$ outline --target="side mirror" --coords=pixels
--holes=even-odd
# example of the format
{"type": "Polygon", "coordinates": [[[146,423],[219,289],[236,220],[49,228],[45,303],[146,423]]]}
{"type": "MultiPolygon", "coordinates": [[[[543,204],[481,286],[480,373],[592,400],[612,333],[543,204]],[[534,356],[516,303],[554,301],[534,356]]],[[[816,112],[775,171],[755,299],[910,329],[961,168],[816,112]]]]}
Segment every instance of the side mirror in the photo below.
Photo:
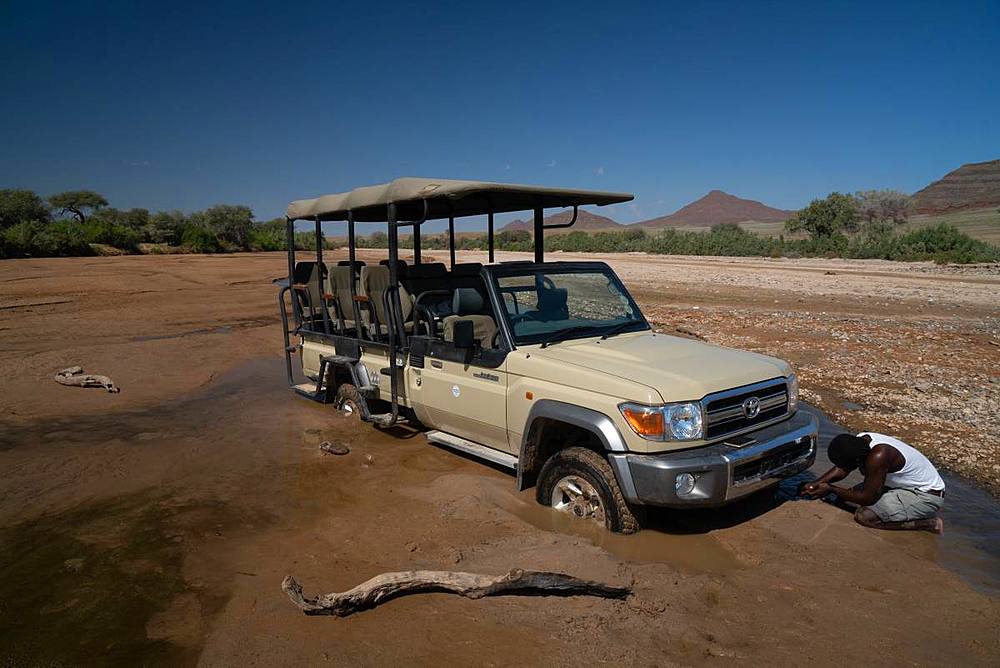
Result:
{"type": "Polygon", "coordinates": [[[455,322],[453,332],[453,340],[455,347],[459,349],[470,350],[476,346],[474,324],[471,320],[459,320],[455,322]]]}

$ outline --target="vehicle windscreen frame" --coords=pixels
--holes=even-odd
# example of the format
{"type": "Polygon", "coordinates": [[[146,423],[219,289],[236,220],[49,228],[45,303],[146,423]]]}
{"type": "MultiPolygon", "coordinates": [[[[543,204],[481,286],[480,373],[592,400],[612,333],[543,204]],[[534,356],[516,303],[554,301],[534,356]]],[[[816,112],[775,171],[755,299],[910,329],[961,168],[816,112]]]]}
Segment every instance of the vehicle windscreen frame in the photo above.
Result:
{"type": "MultiPolygon", "coordinates": [[[[595,273],[604,275],[627,300],[632,311],[638,316],[634,323],[634,328],[623,329],[619,334],[649,331],[653,329],[638,304],[620,278],[608,264],[603,262],[575,261],[573,262],[546,262],[542,263],[530,262],[510,262],[484,266],[483,271],[490,277],[487,283],[489,291],[493,294],[494,305],[499,316],[498,321],[512,350],[520,346],[529,346],[538,345],[544,342],[544,333],[539,333],[540,340],[519,340],[516,334],[503,298],[504,289],[500,285],[498,279],[515,276],[528,276],[540,273],[553,274],[595,273]]],[[[595,326],[593,332],[557,339],[563,341],[595,337],[603,334],[601,327],[595,326]]]]}

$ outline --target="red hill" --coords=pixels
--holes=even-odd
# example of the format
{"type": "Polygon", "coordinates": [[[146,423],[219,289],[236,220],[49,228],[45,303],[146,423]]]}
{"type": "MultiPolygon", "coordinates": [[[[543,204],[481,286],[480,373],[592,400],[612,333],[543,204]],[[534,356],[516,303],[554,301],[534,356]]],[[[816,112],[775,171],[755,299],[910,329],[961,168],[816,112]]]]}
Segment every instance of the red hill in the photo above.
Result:
{"type": "Polygon", "coordinates": [[[738,223],[751,221],[762,222],[781,222],[791,217],[796,212],[773,208],[756,201],[737,197],[718,190],[713,190],[703,197],[685,206],[672,214],[640,222],[634,225],[645,227],[681,227],[685,226],[702,227],[728,223],[738,223]]]}
{"type": "Polygon", "coordinates": [[[941,213],[969,209],[985,208],[1000,205],[1000,159],[986,162],[966,164],[953,171],[914,194],[913,199],[914,208],[919,213],[941,213]]]}
{"type": "MultiPolygon", "coordinates": [[[[592,213],[580,208],[575,224],[571,227],[560,230],[548,230],[548,234],[563,232],[581,231],[616,230],[621,229],[623,226],[610,218],[592,213]]],[[[517,219],[503,226],[499,231],[507,231],[522,230],[533,231],[533,222],[517,219]]],[[[567,223],[572,217],[572,210],[548,216],[544,219],[545,224],[558,224],[567,223]]]]}

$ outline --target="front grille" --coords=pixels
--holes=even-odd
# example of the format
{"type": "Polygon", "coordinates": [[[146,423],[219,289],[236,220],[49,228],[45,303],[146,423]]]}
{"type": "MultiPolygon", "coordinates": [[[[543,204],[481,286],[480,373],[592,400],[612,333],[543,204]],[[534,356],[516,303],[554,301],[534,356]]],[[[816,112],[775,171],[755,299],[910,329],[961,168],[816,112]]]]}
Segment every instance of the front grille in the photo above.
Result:
{"type": "Polygon", "coordinates": [[[733,467],[732,481],[734,485],[750,480],[763,478],[775,471],[807,455],[811,448],[811,439],[807,438],[800,442],[792,442],[781,446],[769,452],[766,456],[749,462],[738,464],[733,467]]]}
{"type": "Polygon", "coordinates": [[[704,403],[706,422],[706,439],[714,439],[742,431],[756,425],[765,423],[785,415],[788,409],[787,382],[782,378],[707,396],[704,403]],[[753,399],[759,400],[759,414],[748,418],[743,409],[744,402],[753,399]]]}

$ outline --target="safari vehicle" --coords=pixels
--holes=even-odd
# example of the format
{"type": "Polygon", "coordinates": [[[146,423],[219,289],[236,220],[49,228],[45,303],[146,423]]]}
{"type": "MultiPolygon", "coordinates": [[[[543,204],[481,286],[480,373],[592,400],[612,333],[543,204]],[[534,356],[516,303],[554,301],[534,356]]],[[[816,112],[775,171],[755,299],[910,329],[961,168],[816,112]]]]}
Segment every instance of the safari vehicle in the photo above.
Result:
{"type": "Polygon", "coordinates": [[[300,395],[335,406],[383,429],[404,422],[426,431],[428,441],[515,471],[518,490],[535,486],[539,503],[624,533],[635,532],[643,506],[691,507],[727,504],[809,467],[815,458],[817,420],[799,409],[797,380],[788,364],[778,359],[656,333],[614,271],[605,262],[545,262],[544,249],[545,208],[573,208],[572,226],[582,205],[605,205],[632,200],[631,194],[558,189],[472,181],[402,178],[388,183],[291,203],[287,209],[288,271],[278,296],[284,326],[287,381],[300,395]],[[534,261],[494,262],[494,214],[527,210],[533,213],[534,261]],[[455,262],[455,219],[485,214],[488,224],[488,265],[455,262]],[[355,228],[370,222],[388,230],[388,258],[374,265],[357,260],[355,228]],[[449,264],[421,261],[421,225],[436,219],[448,219],[449,264]],[[323,221],[346,221],[349,259],[327,267],[323,262],[323,221]],[[293,241],[296,221],[311,221],[316,228],[315,258],[297,262],[293,241]],[[412,230],[412,261],[400,261],[399,230],[412,230]],[[296,353],[306,382],[296,382],[292,359],[296,353]]]}

